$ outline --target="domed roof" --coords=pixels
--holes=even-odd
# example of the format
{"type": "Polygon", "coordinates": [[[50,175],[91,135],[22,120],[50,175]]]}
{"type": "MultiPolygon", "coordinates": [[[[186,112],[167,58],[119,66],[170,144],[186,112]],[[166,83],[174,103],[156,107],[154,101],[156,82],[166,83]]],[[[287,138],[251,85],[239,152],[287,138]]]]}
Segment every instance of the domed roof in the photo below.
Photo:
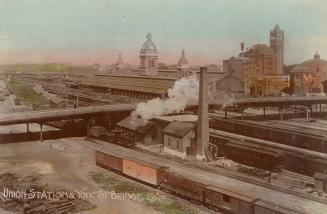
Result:
{"type": "Polygon", "coordinates": [[[157,49],[155,45],[151,39],[151,35],[149,32],[146,37],[146,41],[144,43],[141,48],[141,52],[157,52],[157,49]]]}
{"type": "Polygon", "coordinates": [[[291,71],[293,73],[305,73],[322,72],[327,72],[327,61],[322,59],[320,59],[320,55],[316,52],[313,59],[305,61],[298,65],[294,67],[291,71]]]}
{"type": "Polygon", "coordinates": [[[188,65],[187,66],[189,65],[187,58],[185,56],[185,52],[186,51],[182,50],[182,54],[178,62],[178,66],[188,65]]]}

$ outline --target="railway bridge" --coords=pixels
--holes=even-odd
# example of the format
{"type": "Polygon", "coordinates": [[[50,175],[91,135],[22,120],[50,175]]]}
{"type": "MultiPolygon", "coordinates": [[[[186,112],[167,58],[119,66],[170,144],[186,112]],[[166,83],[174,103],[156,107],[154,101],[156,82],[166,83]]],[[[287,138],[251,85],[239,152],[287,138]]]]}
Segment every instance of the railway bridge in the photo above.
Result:
{"type": "MultiPolygon", "coordinates": [[[[106,115],[121,112],[132,112],[136,107],[138,103],[129,103],[127,104],[115,104],[85,107],[61,109],[44,110],[40,111],[20,112],[5,114],[0,114],[0,125],[9,125],[26,123],[28,128],[28,123],[39,123],[41,127],[41,141],[42,139],[42,125],[46,122],[59,120],[74,119],[76,118],[85,119],[89,121],[92,117],[106,115]]],[[[279,107],[280,109],[281,118],[283,117],[283,113],[282,109],[288,106],[294,105],[296,110],[296,105],[307,106],[310,110],[314,104],[318,112],[318,104],[320,107],[320,111],[322,110],[321,105],[323,104],[327,105],[327,97],[273,97],[269,98],[240,98],[227,100],[225,99],[218,99],[209,101],[208,104],[210,109],[225,109],[225,117],[227,117],[227,112],[234,108],[242,109],[243,110],[250,107],[260,107],[264,109],[264,113],[266,107],[279,107]]],[[[188,106],[188,108],[196,108],[199,103],[195,102],[188,106]]],[[[87,126],[89,131],[89,122],[87,126]]]]}
{"type": "MultiPolygon", "coordinates": [[[[109,114],[115,112],[133,111],[136,107],[138,103],[131,103],[123,104],[114,104],[75,108],[57,109],[36,111],[24,112],[19,112],[7,114],[0,114],[0,125],[9,125],[22,123],[43,122],[76,118],[83,118],[101,114],[109,114]]],[[[222,99],[210,100],[208,103],[210,109],[224,109],[226,115],[228,111],[234,108],[244,109],[252,107],[260,108],[275,107],[284,108],[288,106],[307,106],[311,109],[315,105],[318,112],[318,106],[321,112],[322,110],[321,105],[327,105],[327,97],[273,97],[269,98],[239,98],[226,101],[226,99],[222,99]]],[[[197,101],[187,106],[191,108],[197,107],[197,101]]]]}
{"type": "Polygon", "coordinates": [[[100,117],[116,113],[128,112],[133,111],[136,107],[137,103],[129,103],[127,104],[118,104],[106,105],[87,107],[60,109],[56,109],[36,111],[20,112],[12,113],[0,114],[0,125],[27,124],[27,132],[29,132],[29,123],[36,123],[40,124],[40,140],[43,141],[43,132],[42,127],[46,122],[63,120],[74,119],[85,119],[87,126],[87,135],[89,135],[90,127],[90,120],[95,117],[100,117]]]}

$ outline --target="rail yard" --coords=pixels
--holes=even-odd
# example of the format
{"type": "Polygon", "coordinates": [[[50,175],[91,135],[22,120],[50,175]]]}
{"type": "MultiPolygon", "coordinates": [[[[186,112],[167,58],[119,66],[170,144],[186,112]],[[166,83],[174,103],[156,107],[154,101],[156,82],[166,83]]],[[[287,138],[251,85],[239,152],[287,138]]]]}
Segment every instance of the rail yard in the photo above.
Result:
{"type": "Polygon", "coordinates": [[[323,0],[315,2],[287,0],[279,1],[166,1],[132,0],[116,1],[19,1],[1,0],[0,6],[0,214],[327,214],[327,84],[326,35],[325,24],[326,4],[323,0]]]}
{"type": "MultiPolygon", "coordinates": [[[[154,192],[160,203],[176,201],[178,205],[168,205],[178,213],[189,207],[187,213],[220,213],[247,214],[325,213],[327,209],[327,195],[323,178],[327,170],[326,137],[326,120],[318,114],[324,114],[326,107],[323,98],[321,106],[306,119],[305,105],[298,105],[294,111],[292,104],[282,110],[274,104],[265,110],[262,117],[262,106],[257,106],[259,100],[248,99],[252,109],[244,110],[244,98],[227,104],[225,100],[208,100],[203,93],[199,95],[199,105],[193,101],[181,112],[158,116],[146,120],[133,116],[139,109],[138,102],[146,105],[154,100],[169,100],[168,89],[174,88],[175,79],[131,76],[108,75],[91,77],[71,76],[59,74],[34,76],[18,75],[3,80],[4,87],[12,81],[29,89],[38,96],[45,98],[46,102],[39,105],[32,105],[32,110],[21,112],[7,105],[3,112],[8,112],[0,116],[1,129],[0,138],[3,147],[22,147],[23,143],[11,144],[11,142],[23,142],[46,150],[50,149],[61,155],[83,158],[88,170],[82,180],[94,179],[98,182],[113,176],[117,183],[121,178],[126,185],[140,185],[152,194],[154,192]],[[221,105],[227,105],[226,109],[221,109],[221,105]],[[203,108],[208,105],[208,112],[203,108]],[[35,143],[38,138],[42,143],[35,143]]],[[[105,209],[103,203],[92,200],[58,203],[64,213],[80,211],[84,209],[98,210],[105,209]]],[[[131,202],[141,214],[145,210],[153,212],[164,212],[164,208],[155,206],[151,200],[143,199],[143,202],[131,202]]],[[[9,87],[9,91],[3,103],[15,103],[10,100],[15,88],[9,87]]],[[[11,176],[20,177],[24,175],[8,169],[4,166],[4,170],[11,176]]],[[[31,207],[25,210],[39,210],[40,205],[30,200],[31,207]]],[[[55,205],[44,201],[46,210],[58,209],[55,205]]],[[[61,187],[73,191],[74,185],[63,182],[61,187]]],[[[204,87],[205,77],[200,74],[200,88],[204,87]]],[[[43,182],[36,183],[43,189],[44,179],[35,176],[43,182]]],[[[4,204],[2,208],[7,211],[13,208],[4,204]]],[[[288,102],[286,98],[274,99],[275,101],[288,102]]],[[[47,175],[52,179],[63,179],[47,175]]],[[[117,202],[110,200],[114,207],[117,202]]],[[[28,105],[23,99],[23,106],[28,105]]],[[[22,203],[16,206],[27,206],[22,203]]],[[[131,192],[128,188],[123,191],[131,192]]]]}

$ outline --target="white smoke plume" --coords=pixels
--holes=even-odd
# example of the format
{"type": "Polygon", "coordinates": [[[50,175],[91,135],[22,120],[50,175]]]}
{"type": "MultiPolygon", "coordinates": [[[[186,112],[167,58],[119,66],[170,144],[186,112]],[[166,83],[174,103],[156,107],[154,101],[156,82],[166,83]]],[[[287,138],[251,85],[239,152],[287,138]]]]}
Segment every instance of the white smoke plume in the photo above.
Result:
{"type": "Polygon", "coordinates": [[[164,99],[155,98],[146,102],[142,102],[137,105],[136,110],[131,113],[132,118],[140,117],[145,120],[151,119],[157,116],[167,115],[173,113],[178,113],[186,108],[190,104],[198,100],[199,88],[199,83],[195,75],[191,75],[193,76],[185,77],[176,81],[173,87],[168,90],[168,98],[164,99]]]}

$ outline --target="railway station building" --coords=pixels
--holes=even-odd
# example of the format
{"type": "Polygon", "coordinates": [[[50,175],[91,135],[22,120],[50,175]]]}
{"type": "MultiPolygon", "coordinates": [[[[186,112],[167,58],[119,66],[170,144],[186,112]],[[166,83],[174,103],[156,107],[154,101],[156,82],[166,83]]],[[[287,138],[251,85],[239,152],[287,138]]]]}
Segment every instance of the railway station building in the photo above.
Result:
{"type": "Polygon", "coordinates": [[[271,32],[270,30],[270,46],[263,44],[257,44],[245,49],[243,41],[241,44],[241,51],[238,57],[232,57],[229,59],[223,61],[223,71],[232,74],[241,79],[244,83],[244,92],[256,96],[278,96],[282,95],[282,90],[289,86],[289,80],[287,75],[283,74],[284,60],[284,30],[283,32],[277,24],[271,32]]]}

